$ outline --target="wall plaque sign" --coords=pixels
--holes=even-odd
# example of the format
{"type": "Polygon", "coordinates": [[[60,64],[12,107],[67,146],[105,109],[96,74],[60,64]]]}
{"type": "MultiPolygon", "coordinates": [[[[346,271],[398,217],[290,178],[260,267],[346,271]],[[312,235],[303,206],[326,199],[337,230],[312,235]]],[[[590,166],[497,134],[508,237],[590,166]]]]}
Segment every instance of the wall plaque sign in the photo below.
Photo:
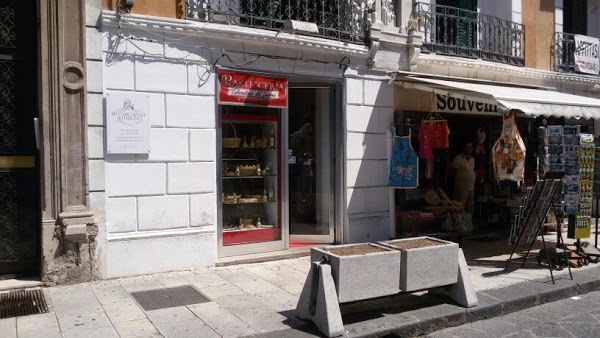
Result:
{"type": "Polygon", "coordinates": [[[148,154],[150,151],[150,127],[149,96],[145,95],[113,95],[109,94],[106,98],[106,120],[107,154],[148,154]]]}

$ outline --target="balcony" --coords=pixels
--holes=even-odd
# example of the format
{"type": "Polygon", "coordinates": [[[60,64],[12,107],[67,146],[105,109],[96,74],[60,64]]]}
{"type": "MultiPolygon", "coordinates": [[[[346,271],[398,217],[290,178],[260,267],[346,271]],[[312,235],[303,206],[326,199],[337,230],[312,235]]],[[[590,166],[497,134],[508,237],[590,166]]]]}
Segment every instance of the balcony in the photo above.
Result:
{"type": "Polygon", "coordinates": [[[525,66],[525,27],[521,24],[497,17],[481,14],[477,12],[453,7],[423,3],[416,3],[414,12],[419,30],[423,35],[422,53],[432,53],[470,58],[474,58],[520,66],[525,66]]]}
{"type": "Polygon", "coordinates": [[[367,44],[367,40],[369,25],[368,17],[367,0],[322,0],[318,1],[296,0],[187,0],[187,18],[191,20],[280,31],[290,29],[289,25],[292,20],[310,23],[316,25],[316,29],[312,31],[306,30],[296,30],[298,34],[318,36],[322,38],[358,44],[367,44]]]}
{"type": "Polygon", "coordinates": [[[569,33],[555,32],[555,47],[554,51],[555,61],[555,71],[569,73],[581,73],[599,75],[598,58],[598,39],[569,33]]]}

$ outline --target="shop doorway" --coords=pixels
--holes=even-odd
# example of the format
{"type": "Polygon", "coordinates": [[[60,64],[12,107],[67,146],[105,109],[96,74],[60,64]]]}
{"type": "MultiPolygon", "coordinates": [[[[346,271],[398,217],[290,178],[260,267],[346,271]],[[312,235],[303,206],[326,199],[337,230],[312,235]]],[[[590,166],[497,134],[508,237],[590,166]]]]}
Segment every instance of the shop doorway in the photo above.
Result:
{"type": "Polygon", "coordinates": [[[0,0],[0,24],[1,28],[0,41],[0,279],[31,276],[39,274],[40,266],[40,210],[38,144],[36,135],[37,117],[37,45],[36,41],[37,21],[36,0],[0,0]]]}
{"type": "Polygon", "coordinates": [[[289,202],[288,206],[289,224],[289,243],[290,247],[307,243],[334,243],[334,183],[333,179],[334,165],[334,152],[333,113],[334,91],[332,87],[298,87],[290,86],[289,95],[288,126],[288,186],[289,202]]]}

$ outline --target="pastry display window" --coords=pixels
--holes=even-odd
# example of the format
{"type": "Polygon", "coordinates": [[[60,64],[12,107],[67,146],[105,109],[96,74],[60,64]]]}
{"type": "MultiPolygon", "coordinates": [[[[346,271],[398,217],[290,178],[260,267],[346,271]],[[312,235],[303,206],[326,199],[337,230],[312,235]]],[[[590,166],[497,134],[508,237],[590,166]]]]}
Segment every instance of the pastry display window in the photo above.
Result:
{"type": "Polygon", "coordinates": [[[238,106],[221,106],[222,153],[221,178],[222,242],[224,247],[233,245],[280,241],[282,236],[280,160],[280,109],[238,106]]]}

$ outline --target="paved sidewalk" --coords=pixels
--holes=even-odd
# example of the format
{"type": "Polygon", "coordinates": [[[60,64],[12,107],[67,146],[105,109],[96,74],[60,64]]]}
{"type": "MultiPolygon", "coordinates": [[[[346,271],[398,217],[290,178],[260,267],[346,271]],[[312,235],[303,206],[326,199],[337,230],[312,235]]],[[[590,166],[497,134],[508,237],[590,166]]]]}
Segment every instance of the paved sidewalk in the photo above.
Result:
{"type": "MultiPolygon", "coordinates": [[[[277,337],[311,335],[316,333],[312,324],[295,319],[294,310],[310,266],[308,257],[285,260],[152,275],[48,288],[44,289],[50,306],[50,313],[0,320],[0,337],[143,337],[152,336],[179,337],[236,337],[248,335],[277,337]],[[213,302],[149,311],[144,311],[132,297],[131,292],[177,286],[192,285],[210,298],[213,302]]],[[[492,242],[465,242],[473,282],[479,292],[480,306],[467,310],[451,303],[445,298],[422,293],[400,295],[343,305],[342,310],[345,327],[349,336],[382,335],[401,332],[406,336],[410,336],[518,310],[545,302],[600,289],[600,267],[588,266],[577,272],[575,282],[567,281],[564,270],[556,286],[550,283],[548,270],[537,265],[533,259],[523,268],[506,274],[503,270],[508,250],[506,240],[492,242]]]]}

